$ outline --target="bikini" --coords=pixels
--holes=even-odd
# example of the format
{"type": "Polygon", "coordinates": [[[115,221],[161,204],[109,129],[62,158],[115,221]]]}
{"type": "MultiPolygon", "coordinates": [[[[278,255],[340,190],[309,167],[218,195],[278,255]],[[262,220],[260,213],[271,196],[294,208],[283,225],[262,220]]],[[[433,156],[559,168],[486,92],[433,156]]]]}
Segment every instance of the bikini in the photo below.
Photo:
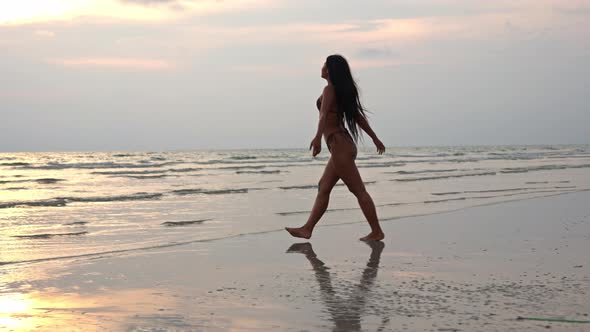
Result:
{"type": "MultiPolygon", "coordinates": [[[[329,151],[331,152],[331,146],[332,140],[336,138],[335,134],[339,134],[340,133],[345,134],[346,139],[354,145],[354,141],[348,130],[343,126],[341,117],[336,110],[328,110],[328,117],[327,121],[330,121],[335,115],[336,119],[334,120],[338,122],[338,128],[326,134],[325,135],[325,140],[329,151]]],[[[319,111],[321,108],[321,96],[317,99],[316,104],[319,111]]]]}

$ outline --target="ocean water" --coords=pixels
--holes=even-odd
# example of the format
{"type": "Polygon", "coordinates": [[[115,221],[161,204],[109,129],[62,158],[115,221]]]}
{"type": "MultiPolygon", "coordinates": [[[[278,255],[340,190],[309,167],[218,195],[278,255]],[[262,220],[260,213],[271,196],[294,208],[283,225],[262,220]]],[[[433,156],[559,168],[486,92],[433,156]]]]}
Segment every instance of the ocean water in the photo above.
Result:
{"type": "MultiPolygon", "coordinates": [[[[327,151],[313,159],[307,150],[218,150],[212,151],[133,152],[0,153],[0,265],[9,266],[76,257],[83,259],[112,254],[131,253],[180,245],[186,243],[281,230],[286,226],[300,226],[306,221],[316,194],[317,184],[329,155],[327,151]]],[[[373,149],[359,149],[357,164],[376,205],[381,222],[392,222],[406,216],[429,214],[466,208],[471,206],[590,190],[590,145],[494,146],[389,148],[384,155],[377,155],[373,149]]],[[[328,210],[320,222],[320,226],[365,222],[354,197],[340,181],[333,190],[328,210]]]]}

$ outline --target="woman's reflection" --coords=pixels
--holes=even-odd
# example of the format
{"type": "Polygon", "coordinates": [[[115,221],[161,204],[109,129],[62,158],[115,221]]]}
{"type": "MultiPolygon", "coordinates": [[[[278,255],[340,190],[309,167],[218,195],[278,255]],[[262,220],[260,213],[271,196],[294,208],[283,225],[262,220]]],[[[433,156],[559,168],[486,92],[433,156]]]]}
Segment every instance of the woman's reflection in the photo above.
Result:
{"type": "Polygon", "coordinates": [[[385,245],[382,241],[369,241],[365,243],[371,247],[371,253],[367,265],[362,274],[360,282],[350,293],[348,297],[344,298],[336,293],[333,288],[330,273],[325,265],[316,255],[310,243],[296,243],[290,246],[286,253],[303,253],[311,264],[320,287],[322,298],[331,316],[331,320],[335,323],[334,331],[361,331],[361,317],[365,306],[368,293],[376,278],[381,254],[385,245]]]}

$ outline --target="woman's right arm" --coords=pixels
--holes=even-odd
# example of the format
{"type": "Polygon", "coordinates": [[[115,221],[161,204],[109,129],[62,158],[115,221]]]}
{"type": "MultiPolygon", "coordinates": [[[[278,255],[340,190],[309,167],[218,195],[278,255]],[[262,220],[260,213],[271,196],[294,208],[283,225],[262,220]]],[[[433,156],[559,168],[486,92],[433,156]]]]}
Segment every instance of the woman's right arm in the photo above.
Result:
{"type": "Polygon", "coordinates": [[[381,154],[385,151],[385,147],[381,141],[380,141],[375,133],[370,126],[366,117],[363,115],[359,113],[357,116],[357,122],[359,126],[363,130],[371,137],[373,141],[377,148],[378,153],[381,154]]]}
{"type": "Polygon", "coordinates": [[[376,135],[370,126],[366,117],[359,113],[358,114],[356,119],[358,124],[373,140],[377,139],[377,137],[376,135]]]}

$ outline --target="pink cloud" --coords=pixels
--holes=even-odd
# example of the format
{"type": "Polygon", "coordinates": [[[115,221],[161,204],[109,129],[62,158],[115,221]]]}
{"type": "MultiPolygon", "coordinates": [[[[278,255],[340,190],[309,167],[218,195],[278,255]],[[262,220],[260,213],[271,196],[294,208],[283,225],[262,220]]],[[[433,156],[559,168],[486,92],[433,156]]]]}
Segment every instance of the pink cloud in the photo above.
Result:
{"type": "Polygon", "coordinates": [[[72,58],[68,59],[47,60],[47,62],[68,67],[94,67],[117,68],[126,69],[149,70],[163,70],[173,68],[173,64],[167,61],[155,59],[125,58],[72,58]]]}
{"type": "Polygon", "coordinates": [[[251,65],[238,65],[230,67],[232,71],[244,73],[251,73],[259,75],[278,76],[288,75],[291,76],[296,76],[305,75],[299,67],[295,66],[272,65],[270,64],[255,64],[251,65]]]}
{"type": "Polygon", "coordinates": [[[55,37],[55,33],[51,31],[45,30],[36,30],[34,33],[36,36],[52,38],[55,37]]]}

